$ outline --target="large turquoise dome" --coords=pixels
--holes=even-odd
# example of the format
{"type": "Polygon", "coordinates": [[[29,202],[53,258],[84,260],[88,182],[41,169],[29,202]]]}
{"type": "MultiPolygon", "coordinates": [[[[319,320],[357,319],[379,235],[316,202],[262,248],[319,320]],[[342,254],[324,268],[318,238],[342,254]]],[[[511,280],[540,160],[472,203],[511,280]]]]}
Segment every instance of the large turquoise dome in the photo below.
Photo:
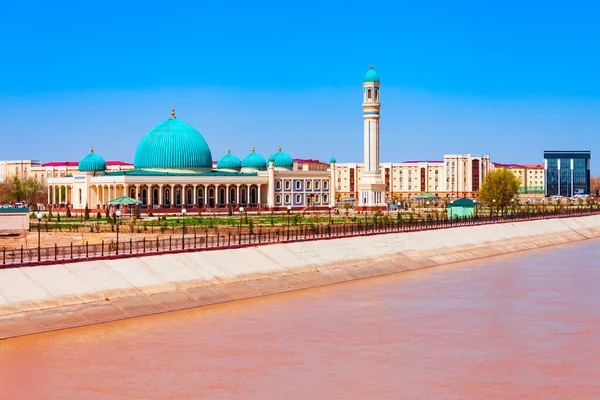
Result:
{"type": "Polygon", "coordinates": [[[266,168],[266,160],[260,155],[256,153],[254,148],[252,148],[252,152],[250,153],[242,160],[241,165],[242,168],[262,169],[266,168]]]}
{"type": "Polygon", "coordinates": [[[239,170],[241,167],[241,162],[239,158],[232,154],[231,154],[229,149],[228,148],[228,153],[220,158],[217,163],[217,169],[226,169],[239,170]]]}
{"type": "Polygon", "coordinates": [[[292,169],[293,167],[293,159],[286,153],[281,150],[281,147],[279,147],[277,152],[271,156],[274,162],[274,167],[278,167],[292,169]]]}
{"type": "Polygon", "coordinates": [[[82,158],[78,165],[78,170],[82,172],[99,171],[106,171],[106,163],[104,159],[100,156],[94,153],[94,148],[92,147],[89,154],[82,158]]]}
{"type": "Polygon", "coordinates": [[[363,83],[368,82],[379,82],[379,78],[377,74],[373,69],[373,67],[371,64],[369,71],[366,73],[364,78],[363,83]]]}
{"type": "Polygon", "coordinates": [[[212,156],[209,146],[201,134],[190,125],[176,118],[173,110],[172,117],[150,130],[143,138],[137,148],[134,160],[134,167],[142,169],[212,169],[212,156]]]}

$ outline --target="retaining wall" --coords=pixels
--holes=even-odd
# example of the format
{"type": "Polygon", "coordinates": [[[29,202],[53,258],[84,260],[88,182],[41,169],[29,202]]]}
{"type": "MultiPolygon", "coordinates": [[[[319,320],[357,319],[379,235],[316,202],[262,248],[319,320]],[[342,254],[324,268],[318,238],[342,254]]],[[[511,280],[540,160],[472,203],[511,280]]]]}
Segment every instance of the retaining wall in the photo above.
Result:
{"type": "Polygon", "coordinates": [[[0,270],[0,338],[16,336],[104,322],[300,289],[498,255],[600,237],[600,215],[574,218],[541,220],[325,240],[276,244],[235,249],[193,252],[122,259],[103,260],[0,270]]]}

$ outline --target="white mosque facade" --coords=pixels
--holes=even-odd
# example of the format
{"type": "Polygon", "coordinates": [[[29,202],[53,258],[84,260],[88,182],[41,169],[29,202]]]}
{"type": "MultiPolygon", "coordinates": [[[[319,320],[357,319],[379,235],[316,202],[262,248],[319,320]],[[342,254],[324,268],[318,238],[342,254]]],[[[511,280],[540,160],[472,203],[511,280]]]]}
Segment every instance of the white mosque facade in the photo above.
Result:
{"type": "MultiPolygon", "coordinates": [[[[137,148],[132,170],[107,171],[105,160],[92,150],[79,162],[78,170],[69,176],[48,178],[48,197],[52,203],[66,203],[75,209],[103,209],[109,205],[109,201],[126,195],[142,202],[141,212],[172,210],[184,208],[190,211],[197,210],[223,211],[243,207],[247,210],[272,210],[277,211],[328,208],[335,206],[335,158],[331,157],[328,170],[295,169],[292,157],[279,148],[266,159],[253,149],[242,160],[229,152],[221,157],[214,167],[211,151],[205,139],[195,128],[176,117],[174,108],[170,118],[150,130],[141,140],[137,148]]],[[[379,160],[379,79],[372,67],[365,76],[363,85],[364,145],[365,164],[368,172],[360,185],[361,205],[370,209],[384,206],[384,199],[382,193],[385,188],[380,177],[379,160]]]]}

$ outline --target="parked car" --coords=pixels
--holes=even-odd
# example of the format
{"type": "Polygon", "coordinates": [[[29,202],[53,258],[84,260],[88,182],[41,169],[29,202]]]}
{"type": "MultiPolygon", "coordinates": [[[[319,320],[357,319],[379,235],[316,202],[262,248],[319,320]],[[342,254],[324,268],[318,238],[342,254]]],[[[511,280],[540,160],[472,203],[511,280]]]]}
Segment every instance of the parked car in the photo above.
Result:
{"type": "Polygon", "coordinates": [[[2,204],[1,206],[0,204],[0,208],[6,209],[11,208],[12,208],[14,207],[10,204],[2,204]]]}

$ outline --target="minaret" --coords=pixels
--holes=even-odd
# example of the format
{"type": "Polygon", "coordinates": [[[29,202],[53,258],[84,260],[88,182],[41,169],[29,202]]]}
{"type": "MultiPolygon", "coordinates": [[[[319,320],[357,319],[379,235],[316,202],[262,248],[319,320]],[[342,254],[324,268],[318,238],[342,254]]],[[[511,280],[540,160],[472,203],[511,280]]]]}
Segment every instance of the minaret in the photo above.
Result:
{"type": "Polygon", "coordinates": [[[381,173],[379,169],[380,163],[380,146],[379,129],[380,109],[379,78],[371,65],[363,81],[363,103],[364,135],[364,165],[361,179],[358,185],[359,195],[359,208],[366,209],[380,209],[385,208],[385,201],[384,197],[385,189],[385,184],[381,177],[381,173]]]}

